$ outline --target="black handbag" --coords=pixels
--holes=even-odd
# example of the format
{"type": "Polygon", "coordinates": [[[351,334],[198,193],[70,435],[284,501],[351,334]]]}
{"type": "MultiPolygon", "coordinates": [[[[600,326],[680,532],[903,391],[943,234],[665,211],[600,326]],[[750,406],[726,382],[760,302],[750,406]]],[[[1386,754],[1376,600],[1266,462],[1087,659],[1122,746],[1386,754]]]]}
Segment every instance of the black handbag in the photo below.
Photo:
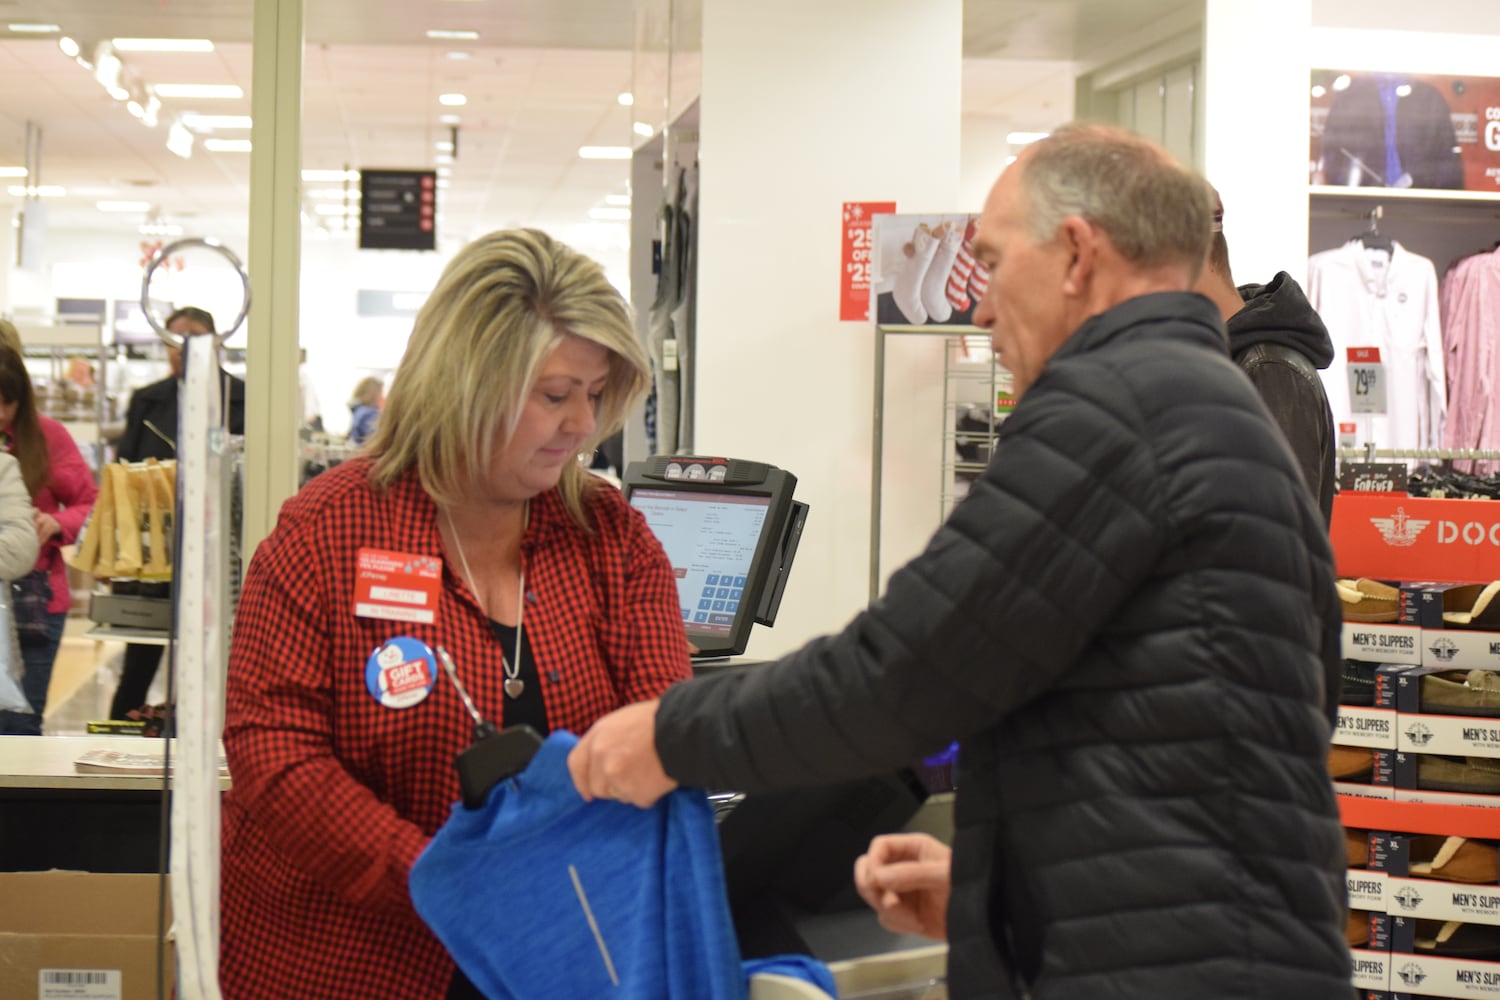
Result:
{"type": "Polygon", "coordinates": [[[49,629],[48,609],[52,596],[52,591],[47,570],[35,569],[12,582],[13,614],[17,637],[21,641],[47,638],[49,629]]]}

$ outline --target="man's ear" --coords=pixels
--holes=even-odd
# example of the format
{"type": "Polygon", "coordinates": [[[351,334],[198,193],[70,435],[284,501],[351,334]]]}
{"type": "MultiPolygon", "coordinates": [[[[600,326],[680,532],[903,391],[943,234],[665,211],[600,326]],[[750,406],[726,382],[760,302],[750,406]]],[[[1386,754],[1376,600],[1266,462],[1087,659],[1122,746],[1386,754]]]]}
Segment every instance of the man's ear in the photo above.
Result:
{"type": "Polygon", "coordinates": [[[1078,216],[1068,216],[1058,228],[1057,238],[1067,258],[1063,289],[1069,296],[1082,297],[1090,284],[1097,261],[1099,246],[1099,233],[1090,223],[1078,216]]]}

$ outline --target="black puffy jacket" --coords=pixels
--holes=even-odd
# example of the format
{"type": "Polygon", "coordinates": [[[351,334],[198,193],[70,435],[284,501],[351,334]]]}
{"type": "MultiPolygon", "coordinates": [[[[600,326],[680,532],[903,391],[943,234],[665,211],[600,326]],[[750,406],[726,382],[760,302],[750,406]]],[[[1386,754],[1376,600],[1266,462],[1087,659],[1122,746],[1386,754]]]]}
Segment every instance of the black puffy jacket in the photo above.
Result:
{"type": "Polygon", "coordinates": [[[1328,541],[1296,468],[1255,392],[1226,355],[1218,313],[1201,296],[1174,293],[1137,297],[1087,322],[1064,344],[1003,426],[995,459],[921,555],[892,575],[887,593],[841,631],[761,668],[677,686],[663,696],[655,741],[667,772],[683,783],[747,790],[832,781],[900,766],[961,738],[948,986],[953,997],[1325,1000],[1350,994],[1341,831],[1325,760],[1338,693],[1339,627],[1328,541]]]}

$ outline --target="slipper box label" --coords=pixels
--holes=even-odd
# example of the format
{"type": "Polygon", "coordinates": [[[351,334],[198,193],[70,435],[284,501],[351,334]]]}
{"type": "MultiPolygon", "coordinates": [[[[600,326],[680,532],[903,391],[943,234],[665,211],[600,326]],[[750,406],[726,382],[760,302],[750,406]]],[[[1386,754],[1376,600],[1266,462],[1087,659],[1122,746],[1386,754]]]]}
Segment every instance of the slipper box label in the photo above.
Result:
{"type": "Polygon", "coordinates": [[[1344,658],[1389,663],[1418,664],[1422,662],[1421,630],[1415,626],[1385,625],[1344,622],[1342,634],[1342,654],[1344,658]]]}
{"type": "Polygon", "coordinates": [[[1388,877],[1386,873],[1370,871],[1365,869],[1351,869],[1346,872],[1346,883],[1349,900],[1348,904],[1350,909],[1383,913],[1387,911],[1386,890],[1388,877]]]}
{"type": "Polygon", "coordinates": [[[1402,714],[1397,715],[1396,728],[1397,748],[1405,752],[1463,756],[1500,757],[1500,719],[1443,715],[1402,714]]]}
{"type": "Polygon", "coordinates": [[[1360,949],[1351,949],[1352,963],[1352,973],[1351,982],[1358,989],[1385,990],[1389,988],[1389,952],[1360,949]]]}
{"type": "Polygon", "coordinates": [[[1422,664],[1430,666],[1469,669],[1474,668],[1500,669],[1500,633],[1459,629],[1423,629],[1421,635],[1422,664]]]}
{"type": "Polygon", "coordinates": [[[1500,925],[1500,885],[1478,885],[1430,879],[1415,879],[1392,876],[1387,879],[1386,894],[1388,912],[1405,917],[1500,925]]]}
{"type": "Polygon", "coordinates": [[[1390,709],[1380,709],[1343,705],[1339,708],[1336,728],[1331,741],[1339,745],[1372,748],[1393,748],[1397,746],[1396,713],[1390,709]]]}
{"type": "Polygon", "coordinates": [[[1493,1000],[1500,998],[1500,963],[1433,957],[1412,954],[1392,953],[1390,957],[1391,972],[1390,983],[1391,989],[1424,997],[1465,998],[1483,998],[1493,1000]]]}

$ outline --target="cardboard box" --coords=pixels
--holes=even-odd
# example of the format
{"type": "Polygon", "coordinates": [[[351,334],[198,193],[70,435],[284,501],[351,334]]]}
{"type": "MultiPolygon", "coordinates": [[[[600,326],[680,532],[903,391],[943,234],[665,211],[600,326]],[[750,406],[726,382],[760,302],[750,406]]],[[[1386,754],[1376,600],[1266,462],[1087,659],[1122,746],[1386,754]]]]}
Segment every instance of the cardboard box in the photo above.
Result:
{"type": "Polygon", "coordinates": [[[1449,669],[1463,669],[1482,668],[1494,670],[1500,669],[1500,632],[1453,628],[1421,629],[1421,657],[1423,665],[1449,669]]]}
{"type": "Polygon", "coordinates": [[[1388,663],[1401,663],[1415,665],[1421,663],[1421,646],[1422,630],[1414,626],[1343,622],[1342,652],[1343,658],[1388,663]]]}
{"type": "Polygon", "coordinates": [[[1394,748],[1396,744],[1396,707],[1399,676],[1408,670],[1419,669],[1405,664],[1380,664],[1373,669],[1373,688],[1370,705],[1340,705],[1332,742],[1340,745],[1384,749],[1394,748]]]}
{"type": "Polygon", "coordinates": [[[1352,974],[1351,981],[1357,989],[1383,991],[1390,989],[1390,964],[1391,954],[1386,951],[1378,951],[1363,949],[1351,949],[1352,965],[1352,974]]]}
{"type": "Polygon", "coordinates": [[[175,957],[171,943],[157,945],[159,877],[155,875],[48,871],[44,872],[0,872],[0,897],[7,903],[0,911],[0,996],[10,1000],[156,1000],[158,953],[169,989],[175,975],[175,957]]]}
{"type": "Polygon", "coordinates": [[[1402,991],[1395,994],[1398,1000],[1416,999],[1407,990],[1420,989],[1423,997],[1468,998],[1493,998],[1500,995],[1500,963],[1445,958],[1423,955],[1392,953],[1391,958],[1391,988],[1402,991]]]}
{"type": "Polygon", "coordinates": [[[1433,582],[1416,582],[1402,585],[1400,601],[1400,623],[1420,626],[1424,629],[1444,629],[1443,613],[1451,611],[1468,611],[1486,585],[1433,582]]]}
{"type": "Polygon", "coordinates": [[[97,593],[92,596],[89,617],[96,623],[135,628],[159,630],[171,630],[172,599],[164,598],[97,593]]]}
{"type": "Polygon", "coordinates": [[[1388,909],[1386,891],[1388,874],[1384,872],[1361,869],[1347,869],[1346,874],[1346,885],[1348,896],[1348,905],[1351,910],[1370,911],[1384,914],[1388,909]]]}

